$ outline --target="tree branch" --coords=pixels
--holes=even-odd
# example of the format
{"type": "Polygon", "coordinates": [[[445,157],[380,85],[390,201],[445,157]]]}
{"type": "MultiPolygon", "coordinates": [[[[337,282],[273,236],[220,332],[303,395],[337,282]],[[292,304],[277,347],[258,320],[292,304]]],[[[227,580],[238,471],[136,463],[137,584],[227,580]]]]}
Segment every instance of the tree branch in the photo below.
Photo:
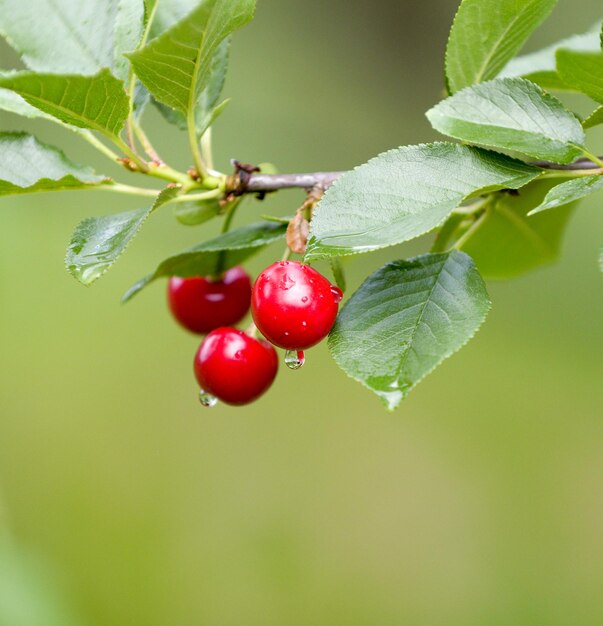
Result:
{"type": "Polygon", "coordinates": [[[341,171],[337,172],[324,172],[301,174],[283,174],[269,175],[253,174],[247,184],[248,192],[275,191],[288,188],[298,188],[311,189],[318,186],[327,187],[331,185],[346,172],[341,171]]]}
{"type": "Polygon", "coordinates": [[[544,169],[573,171],[582,170],[601,169],[600,165],[591,161],[590,159],[582,158],[570,164],[564,165],[552,163],[545,161],[538,161],[531,163],[531,164],[544,169]]]}
{"type": "MultiPolygon", "coordinates": [[[[226,193],[236,196],[255,193],[262,194],[288,189],[298,188],[308,190],[318,187],[326,189],[347,172],[343,171],[305,173],[283,174],[269,174],[253,173],[238,169],[236,173],[228,178],[226,184],[226,193]]],[[[532,162],[532,164],[543,169],[567,171],[592,170],[601,169],[599,164],[595,163],[588,159],[582,158],[573,163],[564,165],[543,161],[532,162]]]]}
{"type": "Polygon", "coordinates": [[[293,174],[250,174],[243,171],[239,171],[233,175],[229,177],[226,184],[226,191],[237,196],[249,193],[267,193],[285,189],[299,188],[309,190],[319,186],[325,189],[347,172],[342,171],[336,172],[324,172],[293,174]]]}

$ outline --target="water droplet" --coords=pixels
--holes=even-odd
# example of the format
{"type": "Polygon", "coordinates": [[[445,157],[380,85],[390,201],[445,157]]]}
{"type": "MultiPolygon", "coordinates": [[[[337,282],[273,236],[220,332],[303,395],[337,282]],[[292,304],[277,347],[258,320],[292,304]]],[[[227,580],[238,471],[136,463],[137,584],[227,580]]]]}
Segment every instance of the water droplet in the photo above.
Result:
{"type": "Polygon", "coordinates": [[[303,296],[301,299],[302,303],[306,303],[308,301],[308,297],[307,296],[303,296]]]}
{"type": "Polygon", "coordinates": [[[214,396],[210,394],[205,392],[204,390],[200,390],[199,395],[199,400],[202,406],[207,408],[211,408],[215,407],[218,403],[218,399],[214,396]]]}
{"type": "Polygon", "coordinates": [[[288,274],[284,274],[281,278],[279,287],[284,290],[288,290],[292,288],[296,283],[296,281],[291,278],[288,274]]]}
{"type": "Polygon", "coordinates": [[[331,288],[331,293],[332,293],[336,303],[338,304],[342,301],[343,297],[343,293],[341,289],[334,285],[332,285],[331,288]]]}
{"type": "Polygon", "coordinates": [[[288,350],[285,355],[285,363],[288,368],[292,370],[298,370],[304,365],[305,361],[305,355],[303,351],[288,350]]]}

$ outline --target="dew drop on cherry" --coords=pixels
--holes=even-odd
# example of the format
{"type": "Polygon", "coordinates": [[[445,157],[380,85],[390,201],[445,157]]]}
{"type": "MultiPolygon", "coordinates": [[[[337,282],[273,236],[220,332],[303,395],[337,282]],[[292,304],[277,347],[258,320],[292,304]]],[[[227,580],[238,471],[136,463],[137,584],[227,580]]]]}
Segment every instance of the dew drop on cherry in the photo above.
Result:
{"type": "Polygon", "coordinates": [[[205,392],[204,390],[200,390],[199,395],[199,400],[202,406],[206,408],[211,408],[215,407],[218,403],[218,399],[214,396],[210,394],[205,392]]]}
{"type": "Polygon", "coordinates": [[[335,302],[339,304],[342,300],[343,298],[343,294],[342,290],[338,287],[332,284],[331,289],[331,293],[332,293],[335,300],[335,302]]]}
{"type": "Polygon", "coordinates": [[[305,361],[305,356],[304,351],[287,350],[285,354],[285,363],[288,368],[292,370],[298,370],[304,365],[305,361]]]}

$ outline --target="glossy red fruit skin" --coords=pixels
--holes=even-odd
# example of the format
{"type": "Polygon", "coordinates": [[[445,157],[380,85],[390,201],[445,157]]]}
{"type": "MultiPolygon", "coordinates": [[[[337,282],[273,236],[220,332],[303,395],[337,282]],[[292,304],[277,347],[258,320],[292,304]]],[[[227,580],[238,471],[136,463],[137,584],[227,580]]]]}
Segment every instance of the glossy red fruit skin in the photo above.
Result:
{"type": "Polygon", "coordinates": [[[186,329],[196,334],[205,334],[219,327],[233,325],[240,321],[247,313],[249,309],[251,296],[251,281],[249,275],[240,267],[235,267],[225,272],[220,280],[212,280],[206,277],[196,277],[186,278],[172,277],[169,281],[167,290],[169,307],[175,319],[186,329]]]}
{"type": "Polygon", "coordinates": [[[194,362],[194,370],[196,378],[202,390],[231,405],[243,405],[254,401],[267,391],[275,379],[278,368],[278,356],[273,346],[265,340],[258,340],[235,328],[218,328],[207,335],[198,349],[194,362]]]}
{"type": "Polygon", "coordinates": [[[321,274],[309,266],[295,261],[281,261],[270,266],[260,274],[255,283],[252,292],[252,315],[258,330],[274,345],[290,350],[303,350],[318,344],[330,331],[337,316],[339,303],[342,298],[342,292],[321,274]]]}

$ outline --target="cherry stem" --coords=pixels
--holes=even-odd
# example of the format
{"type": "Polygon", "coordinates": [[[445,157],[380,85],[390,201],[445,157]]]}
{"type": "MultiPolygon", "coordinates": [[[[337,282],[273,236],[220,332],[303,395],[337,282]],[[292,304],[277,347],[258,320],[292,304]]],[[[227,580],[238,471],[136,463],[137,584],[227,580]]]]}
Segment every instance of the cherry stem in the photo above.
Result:
{"type": "MultiPolygon", "coordinates": [[[[221,234],[225,234],[229,232],[237,209],[241,199],[236,199],[226,214],[224,220],[221,230],[221,234]]],[[[224,273],[227,255],[226,249],[219,252],[216,267],[216,274],[220,276],[224,273]]]]}

